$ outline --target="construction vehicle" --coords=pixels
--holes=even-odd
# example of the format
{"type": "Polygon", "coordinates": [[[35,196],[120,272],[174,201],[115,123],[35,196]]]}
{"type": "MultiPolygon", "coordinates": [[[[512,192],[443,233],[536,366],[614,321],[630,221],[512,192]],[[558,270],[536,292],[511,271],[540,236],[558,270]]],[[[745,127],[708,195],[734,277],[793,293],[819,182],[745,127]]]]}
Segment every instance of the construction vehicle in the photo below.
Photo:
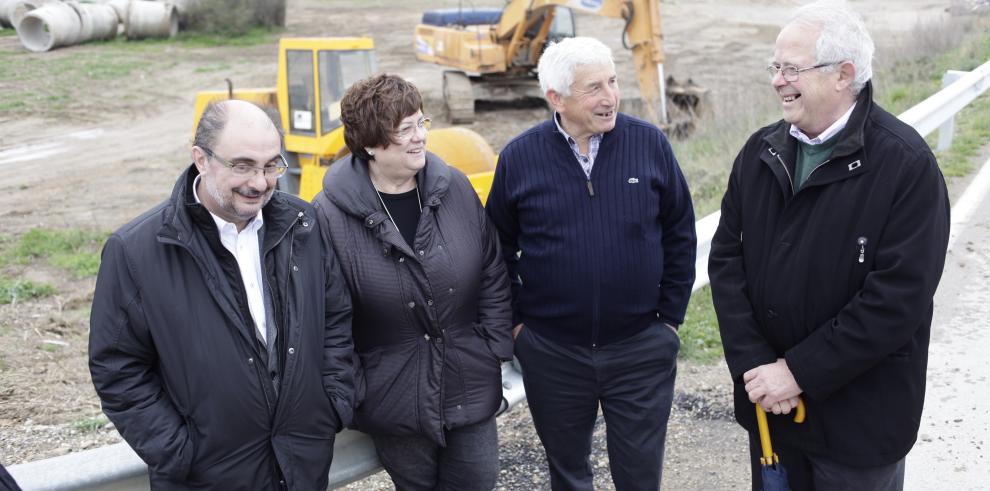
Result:
{"type": "Polygon", "coordinates": [[[694,127],[698,116],[704,108],[707,91],[690,81],[682,85],[664,76],[659,0],[508,0],[504,8],[456,8],[426,11],[415,30],[414,47],[417,59],[450,68],[443,73],[443,92],[449,118],[454,123],[471,123],[474,119],[474,101],[509,101],[529,97],[542,98],[535,71],[540,56],[549,42],[575,35],[573,11],[624,20],[623,45],[632,51],[646,118],[676,135],[687,135],[694,127]]]}
{"type": "MultiPolygon", "coordinates": [[[[279,44],[278,71],[276,88],[234,89],[229,78],[227,90],[198,92],[196,96],[193,134],[203,112],[209,103],[227,99],[241,99],[255,103],[267,111],[274,121],[279,122],[284,135],[284,154],[290,166],[287,173],[279,180],[279,187],[308,201],[323,189],[323,178],[328,166],[350,153],[344,142],[339,103],[350,84],[376,73],[376,62],[373,39],[363,38],[282,38],[279,44]]],[[[490,189],[495,163],[495,154],[483,137],[465,128],[431,129],[426,149],[466,173],[483,203],[490,189]]]]}

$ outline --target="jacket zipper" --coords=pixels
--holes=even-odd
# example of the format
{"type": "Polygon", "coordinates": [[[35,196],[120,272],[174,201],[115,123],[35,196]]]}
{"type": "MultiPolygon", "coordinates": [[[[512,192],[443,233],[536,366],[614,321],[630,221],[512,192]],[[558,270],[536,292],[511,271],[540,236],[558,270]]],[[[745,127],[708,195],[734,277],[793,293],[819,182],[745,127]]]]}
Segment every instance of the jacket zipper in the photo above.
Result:
{"type": "MultiPolygon", "coordinates": [[[[783,168],[785,173],[788,177],[792,191],[792,195],[796,194],[797,190],[795,188],[794,180],[789,171],[788,168],[780,156],[779,152],[775,151],[771,146],[770,148],[771,152],[777,159],[783,168]]],[[[819,164],[810,172],[805,180],[805,182],[821,167],[831,161],[831,159],[827,159],[819,164]]]]}
{"type": "MultiPolygon", "coordinates": [[[[185,249],[196,262],[198,266],[204,273],[208,271],[201,259],[190,247],[183,243],[170,237],[161,237],[162,241],[185,249]]],[[[262,373],[258,363],[252,363],[249,361],[255,368],[256,375],[258,376],[260,381],[264,382],[266,379],[264,373],[262,373]]],[[[267,391],[263,389],[266,405],[269,410],[270,415],[273,415],[272,405],[269,399],[267,391]]],[[[251,349],[254,353],[252,359],[258,357],[259,354],[256,349],[251,349]]]]}
{"type": "Polygon", "coordinates": [[[794,187],[794,181],[788,168],[780,156],[779,152],[774,151],[774,149],[770,146],[771,154],[775,156],[781,165],[787,176],[790,187],[792,191],[792,196],[797,193],[794,187]]]}

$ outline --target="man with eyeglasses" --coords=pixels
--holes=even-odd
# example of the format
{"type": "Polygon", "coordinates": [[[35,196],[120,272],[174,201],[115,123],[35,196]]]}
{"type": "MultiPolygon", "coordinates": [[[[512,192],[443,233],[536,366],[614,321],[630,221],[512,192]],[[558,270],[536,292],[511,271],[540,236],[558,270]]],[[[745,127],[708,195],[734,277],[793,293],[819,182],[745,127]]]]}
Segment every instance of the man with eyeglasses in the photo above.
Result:
{"type": "Polygon", "coordinates": [[[247,102],[232,100],[209,105],[198,124],[191,154],[194,162],[180,176],[169,199],[116,231],[105,245],[91,313],[90,370],[105,413],[148,467],[152,489],[217,489],[326,490],[335,434],[352,418],[353,383],[350,297],[331,249],[322,247],[324,239],[310,204],[276,190],[277,178],[286,170],[280,133],[263,110],[247,102]]]}
{"type": "Polygon", "coordinates": [[[755,132],[734,161],[710,255],[709,274],[726,358],[735,386],[735,417],[749,433],[753,489],[762,489],[755,403],[768,412],[774,450],[787,470],[791,489],[837,490],[842,489],[901,490],[904,482],[904,458],[916,440],[922,409],[934,294],[944,265],[949,228],[949,204],[944,180],[929,146],[915,130],[882,109],[872,100],[871,63],[874,45],[859,16],[840,3],[820,2],[801,7],[779,34],[768,72],[783,109],[783,120],[755,132]],[[788,415],[803,399],[808,420],[798,425],[788,415]]]}

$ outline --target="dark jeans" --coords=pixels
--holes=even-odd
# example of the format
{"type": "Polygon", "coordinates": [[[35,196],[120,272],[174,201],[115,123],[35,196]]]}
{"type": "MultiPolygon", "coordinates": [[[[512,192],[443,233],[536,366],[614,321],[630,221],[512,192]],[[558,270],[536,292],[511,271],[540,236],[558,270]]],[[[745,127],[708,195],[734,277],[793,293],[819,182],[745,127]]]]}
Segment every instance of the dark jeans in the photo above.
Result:
{"type": "MultiPolygon", "coordinates": [[[[892,464],[876,467],[851,467],[820,456],[810,455],[796,448],[774,442],[773,448],[787,472],[789,485],[792,491],[847,491],[858,490],[881,491],[902,491],[904,487],[904,458],[892,464]]],[[[761,451],[758,434],[750,433],[749,439],[752,473],[752,490],[758,491],[763,489],[759,459],[761,455],[761,451]]]]}
{"type": "Polygon", "coordinates": [[[398,491],[427,490],[487,491],[493,489],[499,473],[497,430],[494,417],[483,422],[445,431],[446,447],[441,447],[425,437],[417,436],[372,436],[378,456],[398,491]]]}
{"type": "Polygon", "coordinates": [[[589,459],[595,422],[600,403],[606,425],[608,454],[612,479],[617,490],[656,490],[660,487],[666,430],[672,402],[679,339],[676,333],[658,322],[630,338],[595,349],[573,345],[559,345],[524,327],[516,339],[515,352],[523,370],[527,398],[537,432],[546,451],[553,490],[593,490],[593,475],[589,459]]]}

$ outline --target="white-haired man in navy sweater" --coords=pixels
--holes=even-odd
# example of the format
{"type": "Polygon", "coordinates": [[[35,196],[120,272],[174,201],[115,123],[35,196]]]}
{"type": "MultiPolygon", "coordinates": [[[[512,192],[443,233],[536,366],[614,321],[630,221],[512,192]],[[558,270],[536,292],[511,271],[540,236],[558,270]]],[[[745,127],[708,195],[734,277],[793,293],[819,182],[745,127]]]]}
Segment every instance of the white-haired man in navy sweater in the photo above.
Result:
{"type": "Polygon", "coordinates": [[[672,399],[679,341],[677,329],[684,316],[693,283],[696,246],[694,215],[689,190],[665,135],[655,126],[618,112],[619,92],[611,49],[593,38],[569,38],[547,48],[538,65],[541,88],[554,112],[553,117],[516,137],[502,150],[486,208],[499,233],[513,285],[515,353],[522,366],[531,414],[547,455],[553,490],[591,490],[593,477],[588,458],[599,405],[604,415],[612,479],[618,490],[659,489],[666,430],[672,399]]]}

